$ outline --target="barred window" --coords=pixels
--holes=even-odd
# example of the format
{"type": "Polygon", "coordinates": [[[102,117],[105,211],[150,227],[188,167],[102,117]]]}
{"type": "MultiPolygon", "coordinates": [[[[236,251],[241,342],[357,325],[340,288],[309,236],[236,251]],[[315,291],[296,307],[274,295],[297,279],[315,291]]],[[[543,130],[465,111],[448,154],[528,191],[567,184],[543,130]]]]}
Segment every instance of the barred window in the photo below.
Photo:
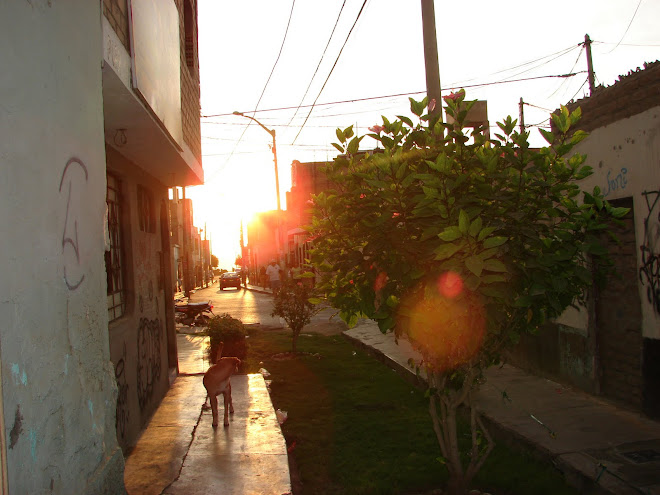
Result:
{"type": "Polygon", "coordinates": [[[107,205],[108,243],[105,257],[107,284],[107,300],[109,321],[116,320],[125,313],[126,303],[126,297],[123,261],[123,239],[121,233],[121,183],[115,176],[107,174],[107,196],[106,201],[107,205]]]}
{"type": "Polygon", "coordinates": [[[156,229],[156,224],[153,197],[150,190],[138,184],[137,195],[137,199],[139,222],[139,227],[142,232],[155,233],[156,229]]]}

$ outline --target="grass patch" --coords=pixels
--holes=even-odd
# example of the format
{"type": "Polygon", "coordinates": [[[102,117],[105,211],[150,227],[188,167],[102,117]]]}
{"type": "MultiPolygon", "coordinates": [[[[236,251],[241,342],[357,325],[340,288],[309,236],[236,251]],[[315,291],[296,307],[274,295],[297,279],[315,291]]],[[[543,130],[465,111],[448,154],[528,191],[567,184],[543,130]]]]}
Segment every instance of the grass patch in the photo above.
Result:
{"type": "MultiPolygon", "coordinates": [[[[423,493],[445,485],[447,477],[445,468],[437,461],[440,451],[433,430],[424,393],[411,385],[389,368],[349,343],[341,336],[301,335],[298,342],[300,354],[290,359],[278,359],[271,356],[291,350],[291,331],[251,331],[246,369],[248,373],[256,373],[262,367],[271,373],[271,396],[275,407],[288,412],[288,419],[282,427],[288,445],[296,444],[291,452],[298,469],[304,494],[404,494],[423,493]]],[[[496,495],[572,495],[578,493],[565,484],[562,477],[553,467],[502,446],[497,445],[473,485],[496,495]]]]}

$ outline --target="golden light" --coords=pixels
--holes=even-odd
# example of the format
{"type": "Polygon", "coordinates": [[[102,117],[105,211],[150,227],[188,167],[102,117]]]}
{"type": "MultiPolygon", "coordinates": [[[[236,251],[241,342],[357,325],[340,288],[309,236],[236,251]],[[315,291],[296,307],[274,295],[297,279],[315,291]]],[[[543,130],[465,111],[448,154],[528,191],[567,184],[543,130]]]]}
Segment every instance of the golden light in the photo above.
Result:
{"type": "Polygon", "coordinates": [[[435,281],[426,284],[423,290],[411,292],[411,296],[402,301],[397,322],[397,328],[408,335],[413,345],[421,351],[425,359],[425,363],[437,371],[445,371],[454,369],[474,358],[480,350],[485,334],[485,318],[483,305],[478,294],[465,290],[462,278],[456,272],[446,272],[435,281]]]}

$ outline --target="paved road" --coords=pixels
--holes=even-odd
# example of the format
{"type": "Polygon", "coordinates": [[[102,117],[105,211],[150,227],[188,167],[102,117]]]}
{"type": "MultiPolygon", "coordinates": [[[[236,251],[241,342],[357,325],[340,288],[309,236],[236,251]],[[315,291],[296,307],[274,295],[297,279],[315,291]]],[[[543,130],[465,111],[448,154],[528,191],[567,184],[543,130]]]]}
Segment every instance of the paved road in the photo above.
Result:
{"type": "MultiPolygon", "coordinates": [[[[273,296],[268,293],[261,293],[256,291],[230,288],[221,291],[217,284],[205,289],[200,289],[191,295],[190,302],[197,302],[210,301],[213,305],[213,313],[217,315],[228,313],[233,317],[239,319],[245,324],[259,324],[271,327],[286,327],[284,320],[270,315],[273,307],[273,296]]],[[[339,334],[348,327],[337,316],[333,316],[337,311],[329,307],[313,317],[312,322],[303,329],[303,333],[339,334]]]]}

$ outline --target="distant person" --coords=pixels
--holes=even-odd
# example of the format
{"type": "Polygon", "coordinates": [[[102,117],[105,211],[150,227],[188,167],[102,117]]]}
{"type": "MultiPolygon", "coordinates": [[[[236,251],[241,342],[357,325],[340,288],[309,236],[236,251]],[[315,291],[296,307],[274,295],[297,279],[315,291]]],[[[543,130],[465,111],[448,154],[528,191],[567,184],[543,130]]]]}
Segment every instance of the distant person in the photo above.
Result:
{"type": "Polygon", "coordinates": [[[265,288],[266,286],[266,268],[263,266],[262,265],[259,271],[259,285],[260,285],[265,288]]]}
{"type": "Polygon", "coordinates": [[[270,282],[270,286],[273,291],[279,290],[281,286],[280,271],[280,267],[273,258],[265,272],[268,277],[270,282]]]}

